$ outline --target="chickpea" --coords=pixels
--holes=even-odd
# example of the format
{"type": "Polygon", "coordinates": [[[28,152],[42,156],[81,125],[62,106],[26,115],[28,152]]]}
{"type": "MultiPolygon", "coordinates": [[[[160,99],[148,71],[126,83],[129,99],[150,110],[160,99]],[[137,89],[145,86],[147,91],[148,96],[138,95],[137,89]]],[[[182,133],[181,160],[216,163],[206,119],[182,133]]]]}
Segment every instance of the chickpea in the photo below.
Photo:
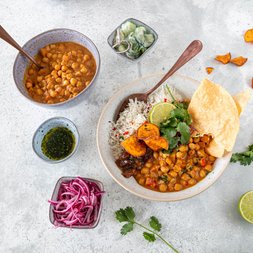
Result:
{"type": "Polygon", "coordinates": [[[77,81],[77,79],[73,78],[71,78],[70,81],[71,85],[76,85],[77,81]]]}
{"type": "Polygon", "coordinates": [[[49,52],[45,55],[49,58],[51,58],[52,57],[52,53],[49,52]]]}
{"type": "Polygon", "coordinates": [[[49,59],[46,57],[45,56],[42,60],[42,62],[47,63],[49,62],[49,59]]]}
{"type": "Polygon", "coordinates": [[[38,95],[42,95],[43,93],[42,89],[37,89],[36,92],[38,95]]]}
{"type": "MultiPolygon", "coordinates": [[[[57,58],[57,54],[53,54],[52,56],[52,60],[53,58],[54,60],[57,58]]],[[[54,67],[53,64],[52,66],[54,67]]]]}
{"type": "Polygon", "coordinates": [[[148,174],[150,170],[148,169],[150,168],[144,167],[141,169],[141,174],[148,174]]]}
{"type": "Polygon", "coordinates": [[[184,145],[180,145],[179,150],[179,151],[184,152],[188,151],[188,146],[184,145]]]}
{"type": "Polygon", "coordinates": [[[177,158],[181,158],[185,155],[181,152],[177,152],[176,155],[177,158]]]}
{"type": "Polygon", "coordinates": [[[59,70],[57,73],[58,76],[60,77],[62,74],[62,70],[59,70]]]}
{"type": "Polygon", "coordinates": [[[62,71],[66,72],[68,69],[66,65],[63,65],[61,68],[62,71]]]}
{"type": "Polygon", "coordinates": [[[150,162],[146,162],[145,166],[148,168],[151,168],[152,167],[152,163],[150,162]]]}
{"type": "Polygon", "coordinates": [[[193,138],[194,143],[198,143],[200,140],[200,138],[198,137],[194,137],[196,138],[193,138]]]}
{"type": "Polygon", "coordinates": [[[26,86],[28,89],[32,87],[34,85],[30,82],[28,82],[27,81],[26,86]]]}
{"type": "Polygon", "coordinates": [[[84,62],[90,59],[89,55],[85,54],[83,58],[84,62]]]}
{"type": "Polygon", "coordinates": [[[209,156],[208,159],[210,162],[213,162],[217,159],[215,157],[211,156],[209,156]]]}
{"type": "Polygon", "coordinates": [[[84,74],[88,72],[87,68],[83,67],[82,67],[80,71],[80,72],[84,73],[84,74]]]}
{"type": "Polygon", "coordinates": [[[173,177],[170,181],[170,184],[174,185],[176,183],[176,179],[174,178],[173,177]]]}
{"type": "Polygon", "coordinates": [[[77,55],[77,52],[73,50],[72,52],[71,50],[72,55],[75,56],[77,55]]]}
{"type": "MultiPolygon", "coordinates": [[[[56,46],[55,44],[51,44],[50,46],[52,49],[57,47],[56,46]]],[[[49,49],[48,48],[48,50],[49,50],[49,49]]]]}
{"type": "Polygon", "coordinates": [[[175,191],[177,191],[182,190],[183,186],[180,184],[176,183],[174,187],[175,191]]]}
{"type": "Polygon", "coordinates": [[[53,100],[51,99],[46,102],[49,104],[53,104],[53,100]]]}
{"type": "Polygon", "coordinates": [[[196,172],[192,170],[193,171],[189,171],[188,174],[193,178],[195,178],[196,174],[196,172]]]}
{"type": "Polygon", "coordinates": [[[198,156],[203,157],[206,155],[204,150],[202,149],[201,149],[197,151],[198,156]]]}
{"type": "Polygon", "coordinates": [[[192,180],[191,178],[188,182],[189,185],[193,185],[196,184],[197,181],[196,180],[192,178],[192,180]]]}
{"type": "Polygon", "coordinates": [[[176,172],[180,172],[182,169],[177,163],[175,166],[174,164],[173,170],[176,172]]]}
{"type": "Polygon", "coordinates": [[[59,59],[61,59],[63,55],[60,53],[59,53],[57,57],[59,59]]]}
{"type": "Polygon", "coordinates": [[[34,74],[34,71],[31,67],[28,72],[29,76],[30,75],[34,74]]]}
{"type": "Polygon", "coordinates": [[[208,172],[212,171],[212,165],[208,164],[204,167],[206,169],[204,170],[210,171],[208,172]]]}
{"type": "Polygon", "coordinates": [[[177,177],[177,172],[173,171],[170,171],[169,174],[171,177],[177,177]]]}
{"type": "Polygon", "coordinates": [[[140,185],[144,185],[145,181],[145,178],[143,177],[141,177],[138,182],[140,185]]]}
{"type": "Polygon", "coordinates": [[[209,143],[210,139],[208,135],[203,135],[205,136],[201,137],[201,141],[205,143],[209,143]]]}
{"type": "Polygon", "coordinates": [[[75,62],[74,63],[73,62],[71,66],[73,69],[77,69],[79,66],[79,64],[75,62]]]}
{"type": "Polygon", "coordinates": [[[63,83],[64,87],[65,86],[69,85],[69,81],[68,80],[64,80],[63,83]]]}
{"type": "Polygon", "coordinates": [[[203,170],[200,170],[200,175],[199,173],[200,177],[204,178],[206,175],[206,174],[205,170],[201,169],[203,170]]]}
{"type": "Polygon", "coordinates": [[[86,81],[85,84],[87,87],[90,83],[90,81],[86,81]]]}
{"type": "Polygon", "coordinates": [[[50,96],[54,98],[54,96],[55,98],[57,94],[54,90],[50,89],[49,92],[50,96]]]}
{"type": "Polygon", "coordinates": [[[59,83],[63,82],[62,81],[62,80],[59,76],[57,79],[56,77],[56,82],[59,83]]]}
{"type": "Polygon", "coordinates": [[[182,179],[181,178],[180,183],[181,185],[186,186],[188,185],[188,182],[182,179]]]}
{"type": "Polygon", "coordinates": [[[199,144],[195,144],[195,150],[199,150],[200,148],[199,144]]]}
{"type": "Polygon", "coordinates": [[[57,63],[54,67],[56,71],[57,69],[57,71],[61,69],[61,66],[58,64],[57,63]]]}
{"type": "Polygon", "coordinates": [[[167,166],[161,166],[160,170],[164,173],[167,173],[169,171],[169,167],[167,166]]]}
{"type": "Polygon", "coordinates": [[[193,143],[189,143],[189,147],[192,151],[193,150],[195,149],[195,144],[193,143]]]}
{"type": "Polygon", "coordinates": [[[80,81],[78,81],[76,86],[79,87],[83,86],[82,85],[82,82],[80,81]]]}
{"type": "Polygon", "coordinates": [[[69,81],[72,77],[72,74],[69,73],[69,75],[68,73],[66,77],[69,81]]]}
{"type": "Polygon", "coordinates": [[[70,96],[70,92],[67,90],[65,90],[65,96],[69,96],[68,97],[70,96]]]}
{"type": "Polygon", "coordinates": [[[78,71],[74,74],[78,77],[79,76],[82,76],[81,72],[79,71],[78,71]]]}
{"type": "Polygon", "coordinates": [[[58,87],[54,90],[59,93],[62,91],[62,88],[60,87],[58,87]]]}
{"type": "Polygon", "coordinates": [[[63,61],[67,62],[69,60],[69,56],[65,54],[64,53],[63,58],[62,56],[63,61]]]}
{"type": "Polygon", "coordinates": [[[161,192],[165,192],[167,189],[167,185],[163,183],[159,185],[159,191],[161,192]]]}
{"type": "Polygon", "coordinates": [[[37,79],[38,82],[41,82],[43,78],[42,76],[38,76],[37,79]]]}
{"type": "Polygon", "coordinates": [[[188,181],[190,178],[190,176],[186,173],[184,173],[181,177],[183,180],[188,181]]]}

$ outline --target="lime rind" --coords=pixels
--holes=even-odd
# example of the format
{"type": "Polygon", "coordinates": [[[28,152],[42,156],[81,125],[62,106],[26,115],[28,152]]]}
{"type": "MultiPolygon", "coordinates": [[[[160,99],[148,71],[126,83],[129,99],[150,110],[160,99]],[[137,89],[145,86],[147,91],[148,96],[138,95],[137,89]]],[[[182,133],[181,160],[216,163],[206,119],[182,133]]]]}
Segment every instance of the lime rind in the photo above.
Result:
{"type": "Polygon", "coordinates": [[[253,191],[249,191],[242,195],[239,201],[238,206],[239,211],[242,217],[247,221],[252,224],[253,224],[253,191]]]}

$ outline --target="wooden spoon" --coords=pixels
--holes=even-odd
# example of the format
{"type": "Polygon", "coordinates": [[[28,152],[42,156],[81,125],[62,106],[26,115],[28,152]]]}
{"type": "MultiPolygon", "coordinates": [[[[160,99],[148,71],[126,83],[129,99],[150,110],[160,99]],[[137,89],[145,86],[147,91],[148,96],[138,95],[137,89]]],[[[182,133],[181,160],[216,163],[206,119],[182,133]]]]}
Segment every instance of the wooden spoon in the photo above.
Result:
{"type": "Polygon", "coordinates": [[[190,44],[178,59],[177,61],[172,67],[165,75],[155,86],[145,93],[138,93],[132,94],[125,98],[123,102],[119,105],[116,111],[114,119],[115,123],[118,118],[119,118],[119,114],[128,106],[129,100],[130,99],[137,99],[138,101],[142,101],[147,102],[148,96],[154,91],[171,76],[179,69],[195,56],[201,51],[203,46],[201,41],[197,40],[192,41],[190,44]]]}
{"type": "Polygon", "coordinates": [[[36,67],[40,69],[41,67],[35,60],[34,58],[25,51],[22,48],[7,32],[0,24],[0,38],[2,39],[11,45],[15,48],[22,54],[26,57],[36,65],[36,67]]]}

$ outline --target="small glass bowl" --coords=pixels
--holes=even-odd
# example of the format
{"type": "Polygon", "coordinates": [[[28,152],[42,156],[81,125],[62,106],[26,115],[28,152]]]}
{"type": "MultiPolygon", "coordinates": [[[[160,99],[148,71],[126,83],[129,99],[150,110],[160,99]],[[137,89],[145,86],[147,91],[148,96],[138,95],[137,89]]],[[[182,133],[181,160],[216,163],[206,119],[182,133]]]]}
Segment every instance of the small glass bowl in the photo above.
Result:
{"type": "Polygon", "coordinates": [[[80,139],[78,130],[74,123],[70,120],[66,118],[62,117],[55,117],[47,120],[41,124],[34,134],[32,142],[32,146],[34,151],[37,155],[39,157],[43,160],[47,162],[55,164],[56,163],[62,162],[68,159],[75,154],[76,151],[79,145],[79,139],[80,139]],[[75,138],[75,146],[71,153],[69,155],[62,159],[58,160],[53,160],[47,157],[42,151],[41,144],[42,146],[42,141],[44,137],[48,132],[51,129],[56,127],[65,127],[69,129],[73,134],[75,138]]]}
{"type": "Polygon", "coordinates": [[[154,46],[158,39],[158,34],[149,26],[141,21],[138,20],[133,18],[128,18],[119,25],[109,36],[107,40],[107,41],[109,45],[113,50],[114,52],[118,52],[117,51],[114,47],[113,49],[113,44],[114,38],[116,34],[118,28],[120,28],[122,24],[128,21],[132,22],[138,25],[139,26],[144,26],[148,31],[154,35],[154,41],[150,47],[146,49],[146,51],[137,58],[134,59],[127,57],[128,56],[124,53],[117,53],[122,57],[126,58],[129,60],[133,62],[133,61],[137,61],[141,59],[150,49],[154,46]]]}
{"type": "MultiPolygon", "coordinates": [[[[102,205],[103,195],[102,195],[97,219],[93,224],[84,226],[79,226],[75,225],[71,226],[68,226],[64,224],[57,224],[58,227],[78,229],[91,229],[95,228],[98,224],[101,216],[102,209],[102,205]]],[[[63,182],[67,182],[71,180],[76,179],[76,177],[61,177],[57,182],[54,189],[51,199],[53,201],[57,201],[58,195],[59,190],[61,185],[63,182]]],[[[96,184],[97,184],[101,191],[104,191],[104,187],[102,183],[102,182],[99,181],[94,179],[80,177],[88,181],[93,182],[96,184]]],[[[53,210],[53,205],[50,204],[49,211],[49,219],[52,224],[55,225],[55,220],[53,210]]]]}

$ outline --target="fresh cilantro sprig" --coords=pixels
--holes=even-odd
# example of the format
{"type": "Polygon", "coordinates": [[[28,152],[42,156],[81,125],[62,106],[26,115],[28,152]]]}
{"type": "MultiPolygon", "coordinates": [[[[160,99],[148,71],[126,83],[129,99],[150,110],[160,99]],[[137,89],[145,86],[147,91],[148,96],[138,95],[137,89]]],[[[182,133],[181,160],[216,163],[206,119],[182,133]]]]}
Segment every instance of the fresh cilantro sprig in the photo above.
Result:
{"type": "Polygon", "coordinates": [[[253,160],[253,144],[249,146],[248,145],[248,150],[244,152],[238,153],[234,153],[231,158],[231,162],[236,163],[236,162],[240,162],[240,164],[246,166],[246,165],[250,165],[253,160]]]}
{"type": "Polygon", "coordinates": [[[190,115],[187,110],[188,106],[188,103],[184,102],[180,102],[176,101],[170,90],[168,86],[166,86],[172,98],[172,104],[174,104],[176,108],[171,111],[169,116],[168,119],[160,124],[160,130],[162,134],[162,136],[166,138],[169,142],[169,152],[170,152],[174,149],[180,144],[186,144],[189,142],[190,138],[190,127],[189,127],[192,122],[191,116],[190,115]]]}
{"type": "Polygon", "coordinates": [[[125,235],[130,232],[134,230],[134,225],[137,225],[149,232],[143,232],[143,236],[146,240],[150,242],[154,242],[156,239],[156,237],[160,238],[161,240],[175,252],[179,253],[172,245],[165,240],[162,236],[157,233],[161,230],[162,225],[161,224],[157,218],[153,216],[149,218],[149,224],[152,229],[150,229],[147,227],[135,221],[135,213],[132,207],[127,207],[124,209],[122,208],[115,212],[115,216],[118,221],[121,222],[125,222],[120,231],[122,235],[125,235]]]}

